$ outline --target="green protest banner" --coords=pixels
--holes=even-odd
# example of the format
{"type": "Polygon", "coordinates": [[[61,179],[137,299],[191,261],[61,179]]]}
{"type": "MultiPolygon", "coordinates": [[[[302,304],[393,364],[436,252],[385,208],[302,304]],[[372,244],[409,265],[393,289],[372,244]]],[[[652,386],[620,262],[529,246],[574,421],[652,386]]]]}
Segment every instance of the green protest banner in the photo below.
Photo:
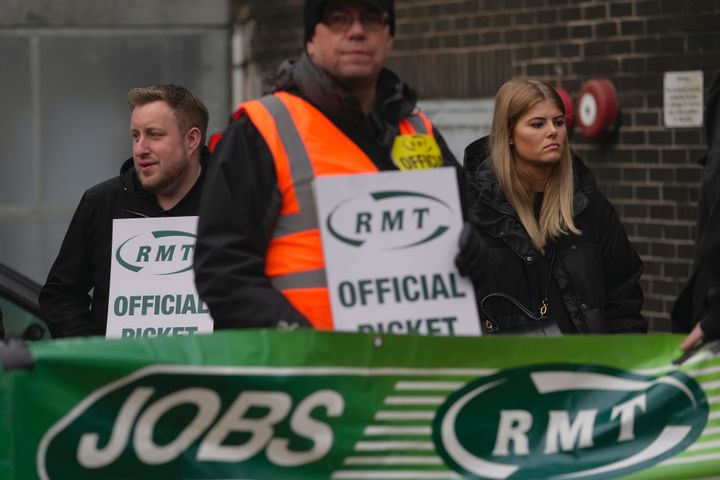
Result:
{"type": "Polygon", "coordinates": [[[129,340],[80,339],[32,344],[33,369],[3,371],[0,395],[0,478],[7,479],[454,479],[469,478],[502,479],[539,478],[578,479],[626,478],[645,479],[709,478],[720,474],[720,359],[704,352],[677,368],[670,363],[678,354],[679,336],[572,336],[557,338],[379,336],[357,333],[307,331],[285,332],[269,331],[219,332],[213,335],[129,340]]]}

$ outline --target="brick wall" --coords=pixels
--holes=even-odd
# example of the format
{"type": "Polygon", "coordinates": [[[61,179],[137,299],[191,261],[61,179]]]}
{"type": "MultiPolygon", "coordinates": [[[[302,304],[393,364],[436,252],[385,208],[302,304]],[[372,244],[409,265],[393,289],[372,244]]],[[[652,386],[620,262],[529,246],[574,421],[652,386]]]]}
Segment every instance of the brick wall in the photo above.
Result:
{"type": "Polygon", "coordinates": [[[297,57],[303,50],[302,0],[233,0],[236,33],[242,32],[242,36],[246,38],[243,58],[235,58],[233,67],[237,75],[247,77],[244,83],[252,85],[244,90],[242,100],[271,91],[276,70],[283,60],[297,57]]]}
{"type": "MultiPolygon", "coordinates": [[[[491,98],[503,82],[517,75],[542,79],[565,88],[575,97],[584,81],[597,77],[610,77],[618,91],[621,110],[618,132],[604,141],[590,141],[577,134],[573,138],[574,147],[592,168],[602,188],[616,208],[646,267],[642,280],[646,298],[644,310],[654,331],[669,329],[668,312],[689,273],[693,252],[700,169],[696,163],[706,149],[702,128],[667,128],[663,126],[663,75],[665,71],[703,70],[706,87],[714,69],[720,68],[720,0],[628,0],[606,1],[550,0],[396,0],[397,32],[390,66],[418,90],[420,98],[491,98]]],[[[300,53],[302,40],[300,0],[276,0],[272,2],[238,1],[239,22],[255,19],[256,28],[250,61],[263,72],[272,73],[282,58],[300,53]]]]}

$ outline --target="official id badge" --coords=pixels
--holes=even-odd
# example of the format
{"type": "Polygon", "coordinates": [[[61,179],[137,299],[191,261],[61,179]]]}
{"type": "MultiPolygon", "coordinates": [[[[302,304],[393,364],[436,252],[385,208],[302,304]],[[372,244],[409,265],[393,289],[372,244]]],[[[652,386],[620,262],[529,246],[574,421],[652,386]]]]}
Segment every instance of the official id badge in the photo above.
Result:
{"type": "Polygon", "coordinates": [[[395,137],[391,153],[393,162],[399,170],[424,170],[441,167],[443,166],[443,157],[439,145],[433,136],[426,134],[416,134],[414,135],[400,135],[395,137]]]}

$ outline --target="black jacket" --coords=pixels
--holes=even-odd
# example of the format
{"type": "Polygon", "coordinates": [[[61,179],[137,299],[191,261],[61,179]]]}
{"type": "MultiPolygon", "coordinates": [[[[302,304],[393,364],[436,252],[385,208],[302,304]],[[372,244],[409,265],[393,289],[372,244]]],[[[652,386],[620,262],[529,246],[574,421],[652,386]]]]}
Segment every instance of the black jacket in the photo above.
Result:
{"type": "MultiPolygon", "coordinates": [[[[194,261],[197,289],[209,308],[217,329],[270,327],[299,325],[308,326],[309,321],[293,307],[282,293],[274,288],[265,274],[265,256],[281,205],[273,158],[264,140],[247,116],[241,116],[228,126],[213,155],[208,187],[202,202],[194,261]]],[[[393,73],[385,69],[380,75],[374,110],[366,117],[357,101],[344,92],[304,54],[298,62],[287,62],[281,67],[277,89],[297,95],[311,103],[361,148],[380,170],[396,170],[390,155],[393,140],[398,134],[397,123],[414,111],[415,93],[393,73]]],[[[447,165],[459,166],[436,130],[435,135],[447,165]]]]}
{"type": "MultiPolygon", "coordinates": [[[[566,332],[595,333],[646,332],[647,323],[640,313],[644,296],[639,281],[643,265],[632,246],[612,206],[598,189],[591,173],[577,157],[574,161],[574,221],[582,235],[564,235],[546,249],[545,255],[535,249],[528,235],[501,189],[487,153],[487,137],[468,145],[465,154],[465,167],[468,172],[471,197],[475,200],[474,210],[476,223],[489,247],[488,273],[484,281],[475,283],[478,302],[491,293],[500,292],[512,296],[535,315],[539,317],[539,306],[550,286],[549,316],[567,320],[566,332]]],[[[487,312],[493,321],[487,325],[488,316],[481,312],[481,324],[499,333],[509,333],[513,329],[525,329],[532,321],[510,302],[494,297],[486,301],[487,312]]]]}
{"type": "Polygon", "coordinates": [[[698,321],[708,338],[720,338],[720,70],[715,76],[710,86],[706,104],[705,119],[706,138],[708,143],[708,153],[701,161],[704,166],[700,196],[698,203],[697,234],[694,267],[690,278],[674,305],[671,314],[673,330],[688,332],[698,321]]]}
{"type": "Polygon", "coordinates": [[[136,176],[131,158],[123,163],[120,175],[96,185],[84,193],[71,221],[57,257],[39,296],[40,307],[53,338],[94,335],[104,335],[106,330],[110,275],[113,220],[123,218],[175,216],[190,216],[198,214],[208,154],[204,148],[201,158],[203,168],[199,178],[187,195],[170,210],[165,211],[158,205],[155,196],[145,191],[136,176]]]}

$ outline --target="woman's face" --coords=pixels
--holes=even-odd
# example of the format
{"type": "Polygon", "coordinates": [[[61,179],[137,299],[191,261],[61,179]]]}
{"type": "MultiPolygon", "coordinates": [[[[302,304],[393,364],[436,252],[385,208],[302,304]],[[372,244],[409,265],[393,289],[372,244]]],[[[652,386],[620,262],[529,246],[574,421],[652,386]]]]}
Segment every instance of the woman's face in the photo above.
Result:
{"type": "Polygon", "coordinates": [[[522,116],[512,130],[510,139],[517,168],[522,172],[530,174],[548,171],[562,159],[567,140],[567,133],[564,115],[554,102],[547,100],[543,100],[535,105],[522,116]]]}

